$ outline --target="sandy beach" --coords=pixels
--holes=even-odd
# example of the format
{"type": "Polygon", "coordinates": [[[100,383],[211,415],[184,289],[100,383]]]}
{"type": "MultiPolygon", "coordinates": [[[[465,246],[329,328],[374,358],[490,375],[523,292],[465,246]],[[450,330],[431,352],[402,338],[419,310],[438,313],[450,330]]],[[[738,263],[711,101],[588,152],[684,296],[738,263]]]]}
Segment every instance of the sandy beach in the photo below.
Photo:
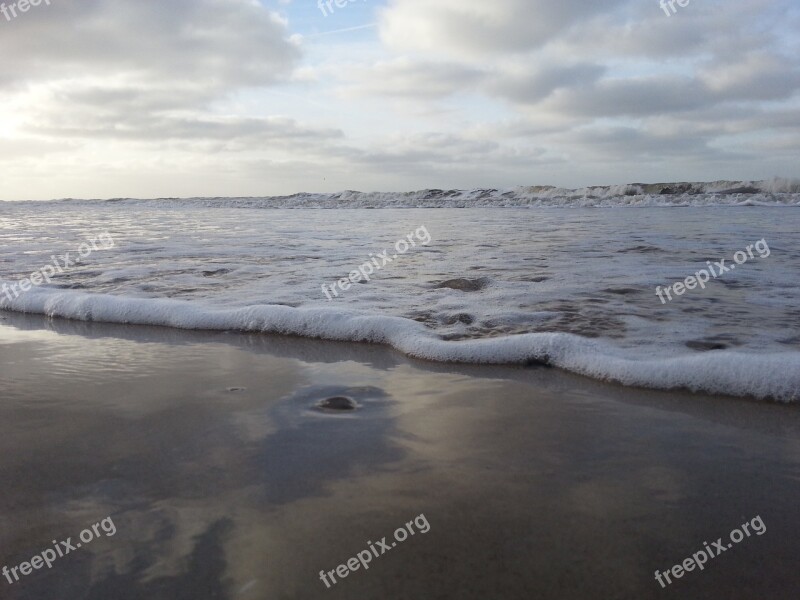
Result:
{"type": "Polygon", "coordinates": [[[203,332],[78,322],[3,312],[1,325],[0,503],[5,508],[0,533],[2,565],[15,566],[100,519],[111,516],[117,530],[10,584],[2,582],[2,597],[17,600],[48,598],[126,599],[231,598],[253,599],[402,598],[795,598],[799,542],[796,500],[800,491],[800,416],[796,407],[738,399],[618,387],[547,368],[452,366],[415,361],[384,347],[225,332],[203,332]],[[662,589],[655,577],[758,515],[766,528],[662,589]],[[430,526],[328,587],[319,574],[337,567],[421,514],[430,526]],[[315,404],[336,395],[353,398],[359,407],[349,412],[324,411],[315,404]]]}

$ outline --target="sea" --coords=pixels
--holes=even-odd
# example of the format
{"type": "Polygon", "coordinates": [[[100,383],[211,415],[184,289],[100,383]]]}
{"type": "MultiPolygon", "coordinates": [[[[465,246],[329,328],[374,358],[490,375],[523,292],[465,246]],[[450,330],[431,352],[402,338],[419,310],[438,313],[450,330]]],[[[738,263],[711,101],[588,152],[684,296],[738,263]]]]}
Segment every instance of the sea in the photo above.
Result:
{"type": "Polygon", "coordinates": [[[516,365],[561,369],[599,380],[654,389],[678,389],[780,402],[800,401],[800,180],[777,179],[769,181],[720,181],[709,183],[634,184],[573,189],[539,186],[508,189],[428,190],[406,193],[299,194],[281,197],[15,201],[0,202],[0,310],[42,314],[55,318],[203,330],[257,332],[387,345],[412,358],[437,362],[516,365]]]}

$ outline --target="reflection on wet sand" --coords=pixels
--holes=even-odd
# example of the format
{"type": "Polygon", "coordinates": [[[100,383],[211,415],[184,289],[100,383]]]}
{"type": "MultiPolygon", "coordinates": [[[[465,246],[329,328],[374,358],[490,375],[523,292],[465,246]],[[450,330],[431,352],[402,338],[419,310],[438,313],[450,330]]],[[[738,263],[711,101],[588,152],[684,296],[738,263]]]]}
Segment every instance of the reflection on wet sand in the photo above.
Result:
{"type": "Polygon", "coordinates": [[[731,552],[703,573],[691,573],[672,586],[684,597],[790,598],[797,584],[798,518],[795,506],[800,488],[800,418],[794,408],[695,395],[623,389],[544,368],[483,368],[425,364],[383,348],[276,337],[72,323],[9,313],[0,326],[0,472],[1,564],[19,564],[50,543],[110,514],[118,531],[11,586],[1,581],[3,598],[137,599],[428,598],[655,598],[661,591],[652,573],[675,563],[704,540],[718,538],[748,514],[761,514],[772,530],[731,552]],[[327,590],[318,575],[423,512],[436,527],[327,590]],[[319,409],[319,401],[340,397],[353,399],[354,411],[319,409]]]}

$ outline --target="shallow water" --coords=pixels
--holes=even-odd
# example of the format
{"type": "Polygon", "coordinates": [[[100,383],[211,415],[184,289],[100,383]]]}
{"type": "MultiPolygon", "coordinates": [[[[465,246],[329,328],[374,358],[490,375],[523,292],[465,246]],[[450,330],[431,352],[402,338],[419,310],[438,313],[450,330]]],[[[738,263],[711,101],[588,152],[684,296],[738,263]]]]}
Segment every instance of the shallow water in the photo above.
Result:
{"type": "Polygon", "coordinates": [[[535,331],[564,331],[592,337],[608,337],[625,346],[651,344],[655,335],[661,348],[681,349],[688,340],[718,336],[723,346],[781,350],[800,348],[800,331],[795,331],[800,314],[795,301],[800,285],[800,212],[792,209],[733,208],[617,210],[522,210],[518,209],[337,211],[163,210],[128,213],[106,206],[74,218],[59,208],[35,209],[1,207],[0,237],[4,250],[0,278],[9,282],[20,279],[51,261],[51,255],[75,250],[86,237],[107,230],[117,247],[94,252],[81,266],[52,278],[56,287],[135,297],[187,299],[219,306],[278,304],[356,309],[420,320],[442,336],[475,337],[535,331]],[[654,292],[705,267],[707,260],[732,262],[733,253],[764,238],[772,255],[751,259],[739,268],[663,305],[654,292]],[[431,233],[431,243],[413,248],[377,272],[371,281],[357,284],[329,302],[320,286],[331,285],[387,248],[422,225],[431,233]],[[435,286],[453,278],[486,279],[488,285],[478,293],[435,286]]]}
{"type": "MultiPolygon", "coordinates": [[[[333,314],[314,313],[313,321],[330,325],[343,317],[339,313],[401,317],[409,321],[408,336],[426,331],[443,340],[498,338],[527,333],[571,333],[569,352],[612,354],[625,359],[681,357],[726,350],[763,357],[778,353],[800,368],[800,311],[796,301],[800,287],[800,211],[793,208],[744,207],[576,209],[276,210],[213,208],[84,203],[78,213],[64,203],[6,203],[0,207],[0,281],[14,282],[49,263],[51,256],[75,251],[85,238],[108,230],[116,247],[95,251],[76,268],[55,276],[50,284],[27,293],[39,301],[0,296],[0,307],[44,313],[45,294],[84,293],[109,295],[119,299],[173,299],[184,303],[152,308],[152,323],[162,324],[165,311],[178,327],[186,314],[187,327],[219,328],[211,311],[277,306],[332,310],[333,314]],[[770,249],[707,284],[663,304],[656,294],[656,286],[666,287],[723,258],[731,266],[734,253],[760,240],[770,249]],[[397,254],[394,243],[424,226],[431,240],[400,254],[373,275],[329,301],[322,291],[388,248],[390,257],[397,254]],[[579,340],[598,340],[596,348],[579,340]]],[[[284,314],[261,312],[258,319],[236,318],[224,326],[237,329],[257,329],[263,318],[275,331],[331,338],[330,328],[286,324],[284,314]]],[[[723,391],[768,396],[753,383],[758,373],[742,371],[740,380],[723,391]]],[[[105,303],[102,319],[127,322],[125,304],[105,303]]],[[[73,307],[55,313],[74,318],[97,319],[97,308],[73,307]]],[[[591,375],[596,369],[584,359],[558,365],[591,375]]],[[[643,370],[633,377],[641,385],[654,378],[643,370]]],[[[350,321],[352,339],[369,338],[350,321]]],[[[613,378],[610,367],[599,370],[613,378]]],[[[446,358],[429,351],[429,358],[446,358]]]]}

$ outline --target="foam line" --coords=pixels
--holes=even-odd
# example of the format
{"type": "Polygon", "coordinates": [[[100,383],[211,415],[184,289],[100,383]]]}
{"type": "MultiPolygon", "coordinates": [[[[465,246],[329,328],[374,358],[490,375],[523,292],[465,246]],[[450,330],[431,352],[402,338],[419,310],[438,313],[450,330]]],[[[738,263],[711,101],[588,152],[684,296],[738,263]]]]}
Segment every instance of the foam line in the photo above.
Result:
{"type": "Polygon", "coordinates": [[[478,364],[523,364],[541,362],[589,377],[628,385],[660,389],[684,388],[694,391],[791,402],[800,400],[800,352],[762,354],[745,353],[728,350],[688,354],[684,356],[640,359],[641,350],[624,350],[604,341],[591,340],[568,333],[533,333],[480,340],[444,341],[418,322],[400,317],[384,316],[324,308],[294,308],[285,306],[263,305],[227,309],[181,300],[134,298],[41,288],[35,288],[13,301],[0,295],[0,309],[79,320],[203,330],[233,330],[291,335],[338,341],[367,342],[388,345],[409,356],[433,361],[478,364]]]}

